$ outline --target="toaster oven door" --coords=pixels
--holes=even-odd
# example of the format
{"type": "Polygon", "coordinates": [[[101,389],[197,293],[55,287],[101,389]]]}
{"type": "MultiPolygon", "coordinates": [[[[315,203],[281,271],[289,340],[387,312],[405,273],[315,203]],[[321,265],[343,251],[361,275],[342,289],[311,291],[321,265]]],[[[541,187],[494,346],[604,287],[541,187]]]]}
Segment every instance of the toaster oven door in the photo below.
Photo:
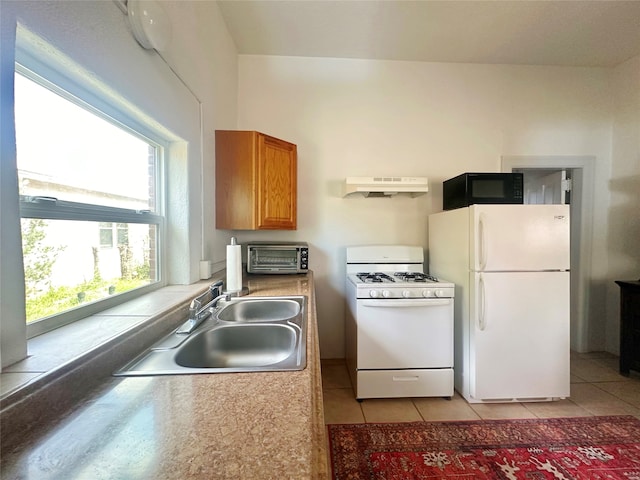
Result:
{"type": "Polygon", "coordinates": [[[299,261],[300,257],[298,248],[269,246],[267,247],[250,247],[247,262],[247,271],[251,273],[276,274],[294,274],[299,272],[299,261]]]}

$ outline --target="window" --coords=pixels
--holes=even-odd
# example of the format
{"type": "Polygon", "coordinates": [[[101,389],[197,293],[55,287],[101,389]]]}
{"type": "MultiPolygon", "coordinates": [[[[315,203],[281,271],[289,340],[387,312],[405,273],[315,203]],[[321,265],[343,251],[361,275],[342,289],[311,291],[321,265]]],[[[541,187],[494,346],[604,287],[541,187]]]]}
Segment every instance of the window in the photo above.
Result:
{"type": "Polygon", "coordinates": [[[107,222],[101,222],[99,236],[100,247],[105,248],[112,248],[117,245],[118,246],[128,245],[129,228],[129,224],[119,223],[116,224],[107,222]]]}
{"type": "Polygon", "coordinates": [[[161,279],[159,240],[163,223],[159,184],[163,147],[121,125],[17,64],[15,83],[15,113],[17,158],[24,262],[28,336],[34,336],[113,305],[116,296],[144,293],[161,279]]]}

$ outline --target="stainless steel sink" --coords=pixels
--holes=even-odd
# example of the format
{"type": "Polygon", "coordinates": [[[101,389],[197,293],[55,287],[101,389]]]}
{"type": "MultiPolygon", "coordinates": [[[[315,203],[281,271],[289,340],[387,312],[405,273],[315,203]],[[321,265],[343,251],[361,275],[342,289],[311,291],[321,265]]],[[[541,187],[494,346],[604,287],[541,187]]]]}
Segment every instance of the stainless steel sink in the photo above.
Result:
{"type": "Polygon", "coordinates": [[[200,332],[191,338],[182,345],[175,357],[175,362],[184,367],[198,368],[259,367],[276,364],[283,361],[292,355],[296,347],[297,330],[289,325],[275,324],[242,324],[211,329],[200,332]]]}
{"type": "Polygon", "coordinates": [[[248,299],[242,301],[230,302],[219,310],[217,314],[217,319],[225,321],[254,322],[257,321],[276,321],[289,319],[295,317],[300,313],[301,307],[299,302],[288,299],[256,300],[248,299]]]}
{"type": "Polygon", "coordinates": [[[210,318],[188,335],[173,332],[163,338],[115,373],[116,376],[129,376],[271,371],[303,370],[306,365],[306,297],[302,296],[286,297],[248,297],[232,300],[216,309],[210,318]]]}

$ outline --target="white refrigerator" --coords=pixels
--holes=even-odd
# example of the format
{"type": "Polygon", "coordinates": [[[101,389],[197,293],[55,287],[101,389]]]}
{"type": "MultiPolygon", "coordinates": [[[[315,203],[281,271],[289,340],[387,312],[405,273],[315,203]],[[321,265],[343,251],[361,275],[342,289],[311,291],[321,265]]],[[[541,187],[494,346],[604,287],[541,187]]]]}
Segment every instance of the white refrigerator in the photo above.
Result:
{"type": "Polygon", "coordinates": [[[569,330],[570,260],[569,205],[473,205],[469,207],[429,215],[429,273],[455,283],[454,338],[454,382],[456,390],[470,403],[558,400],[569,396],[570,380],[570,341],[569,330]]]}

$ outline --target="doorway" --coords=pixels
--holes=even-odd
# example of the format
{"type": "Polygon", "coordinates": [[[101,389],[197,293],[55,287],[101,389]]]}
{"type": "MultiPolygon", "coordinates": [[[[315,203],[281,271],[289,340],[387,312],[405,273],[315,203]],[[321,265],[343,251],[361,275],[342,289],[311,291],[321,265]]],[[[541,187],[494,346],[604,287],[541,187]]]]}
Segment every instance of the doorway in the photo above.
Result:
{"type": "Polygon", "coordinates": [[[589,330],[590,320],[588,304],[589,298],[591,259],[592,206],[594,169],[595,157],[589,156],[502,156],[502,172],[520,172],[524,174],[525,194],[525,203],[566,203],[570,205],[570,233],[571,237],[570,254],[571,285],[570,290],[570,341],[571,349],[581,353],[590,351],[589,344],[589,330]]]}
{"type": "Polygon", "coordinates": [[[564,169],[523,169],[517,168],[512,171],[523,173],[524,204],[564,204],[569,205],[571,202],[571,184],[572,170],[564,169]]]}

